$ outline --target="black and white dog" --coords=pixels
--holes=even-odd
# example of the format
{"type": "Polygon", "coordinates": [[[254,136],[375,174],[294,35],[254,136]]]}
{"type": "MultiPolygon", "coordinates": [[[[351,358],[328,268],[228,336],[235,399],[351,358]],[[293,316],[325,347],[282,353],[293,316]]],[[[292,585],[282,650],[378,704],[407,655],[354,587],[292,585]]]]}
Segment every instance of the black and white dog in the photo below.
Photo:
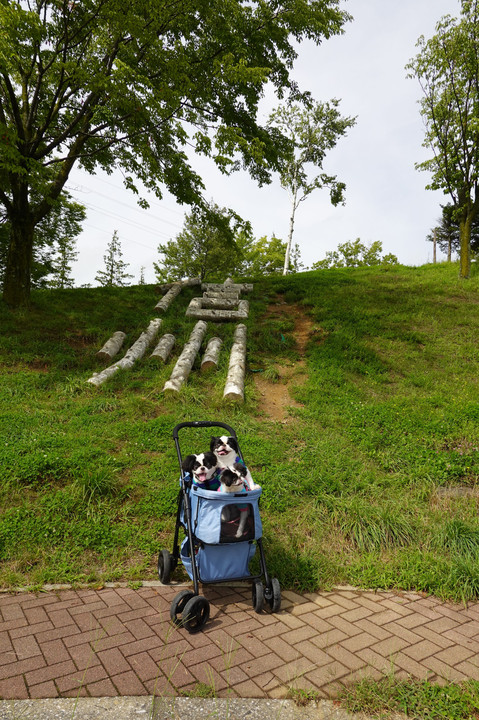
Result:
{"type": "MultiPolygon", "coordinates": [[[[241,462],[238,444],[235,438],[230,436],[219,436],[221,437],[212,436],[210,444],[210,450],[215,454],[219,468],[231,468],[236,463],[241,462]]],[[[250,490],[259,489],[260,485],[255,484],[248,469],[246,470],[245,480],[250,490]]]]}
{"type": "MultiPolygon", "coordinates": [[[[222,469],[220,476],[220,486],[219,491],[225,493],[246,493],[248,489],[247,478],[247,468],[243,463],[238,462],[230,466],[222,469]]],[[[240,504],[234,507],[239,511],[239,522],[237,531],[235,537],[240,538],[244,533],[248,515],[248,505],[240,504]]],[[[230,522],[233,508],[229,505],[225,505],[222,510],[221,519],[224,522],[230,522]]]]}
{"type": "Polygon", "coordinates": [[[190,474],[194,483],[205,489],[217,490],[219,487],[219,480],[216,479],[218,468],[218,462],[214,453],[210,451],[196,455],[194,454],[186,456],[182,463],[182,468],[184,472],[190,474]]]}

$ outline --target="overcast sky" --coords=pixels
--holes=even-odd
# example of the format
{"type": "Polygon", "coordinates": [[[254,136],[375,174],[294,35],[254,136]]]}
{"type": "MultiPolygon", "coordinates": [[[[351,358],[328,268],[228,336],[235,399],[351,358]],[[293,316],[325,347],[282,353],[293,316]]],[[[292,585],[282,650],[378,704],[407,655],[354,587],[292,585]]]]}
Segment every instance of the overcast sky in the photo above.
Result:
{"type": "MultiPolygon", "coordinates": [[[[325,41],[319,48],[307,42],[300,46],[294,74],[302,89],[310,91],[316,100],[340,99],[342,115],[357,116],[357,123],[326,158],[324,170],[346,183],[346,204],[335,208],[330,204],[327,190],[314,192],[299,208],[296,218],[294,240],[299,245],[303,262],[308,265],[322,258],[339,244],[359,237],[363,243],[382,241],[383,252],[393,252],[402,264],[417,265],[432,261],[432,245],[424,240],[440,216],[440,204],[449,201],[443,193],[424,190],[430,175],[416,171],[414,165],[429,156],[422,146],[424,132],[418,102],[420,91],[417,80],[406,79],[405,65],[417,52],[415,45],[420,34],[428,38],[434,33],[436,22],[445,14],[460,15],[460,0],[349,0],[341,4],[353,17],[342,35],[325,41]]],[[[142,266],[146,282],[154,282],[153,262],[158,260],[157,245],[175,237],[182,228],[185,209],[166,194],[162,202],[152,198],[150,211],[140,210],[134,196],[123,188],[120,174],[89,176],[74,170],[67,185],[73,196],[86,205],[88,216],[78,243],[79,257],[73,268],[76,284],[94,283],[95,272],[103,268],[103,257],[114,230],[118,231],[124,258],[137,283],[142,266]]],[[[290,210],[288,197],[276,177],[271,185],[260,188],[243,172],[225,179],[208,161],[201,159],[196,166],[205,181],[207,199],[213,199],[218,205],[230,207],[252,223],[255,236],[272,235],[287,239],[290,210]]],[[[265,118],[271,109],[265,102],[263,111],[265,118]]]]}

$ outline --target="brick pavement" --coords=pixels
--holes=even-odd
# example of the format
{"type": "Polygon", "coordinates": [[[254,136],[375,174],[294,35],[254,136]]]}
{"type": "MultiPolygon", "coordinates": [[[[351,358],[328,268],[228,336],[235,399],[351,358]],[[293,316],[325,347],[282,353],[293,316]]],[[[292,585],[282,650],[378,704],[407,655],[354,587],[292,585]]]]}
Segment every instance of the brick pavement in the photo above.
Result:
{"type": "Polygon", "coordinates": [[[324,698],[334,697],[342,686],[365,676],[378,678],[393,671],[397,677],[429,678],[433,682],[479,679],[479,603],[466,608],[412,593],[370,592],[342,589],[316,594],[283,593],[283,606],[280,614],[255,613],[251,606],[250,589],[207,586],[201,591],[211,602],[211,618],[203,631],[194,635],[172,626],[168,618],[171,600],[181,588],[172,585],[134,589],[118,587],[99,590],[72,590],[0,596],[0,698],[7,699],[160,695],[169,697],[194,688],[200,681],[214,686],[217,695],[245,698],[283,698],[290,687],[315,690],[324,698]]]}

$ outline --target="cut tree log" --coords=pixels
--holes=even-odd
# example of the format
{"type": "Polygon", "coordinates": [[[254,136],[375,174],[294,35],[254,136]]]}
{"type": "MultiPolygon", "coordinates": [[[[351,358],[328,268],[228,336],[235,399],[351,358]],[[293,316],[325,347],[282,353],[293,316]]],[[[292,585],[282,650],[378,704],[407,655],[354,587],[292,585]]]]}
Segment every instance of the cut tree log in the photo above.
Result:
{"type": "Polygon", "coordinates": [[[111,360],[119,351],[122,346],[124,341],[126,337],[126,333],[120,331],[116,331],[112,336],[96,354],[96,358],[97,357],[102,360],[111,360]]]}
{"type": "Polygon", "coordinates": [[[218,364],[219,356],[222,344],[222,340],[218,337],[214,337],[209,340],[201,365],[201,371],[204,372],[212,369],[216,369],[218,364]]]}
{"type": "Polygon", "coordinates": [[[142,333],[136,341],[127,351],[123,358],[99,373],[95,373],[92,377],[88,379],[89,383],[99,386],[121,369],[129,369],[134,365],[136,361],[142,358],[150,344],[156,336],[162,323],[162,319],[154,319],[150,322],[146,331],[142,333]]]}
{"type": "Polygon", "coordinates": [[[164,384],[163,391],[170,391],[179,392],[181,387],[188,377],[190,373],[196,356],[199,350],[207,328],[207,323],[203,321],[198,321],[194,327],[189,339],[185,345],[181,354],[173,370],[169,380],[164,384]]]}
{"type": "Polygon", "coordinates": [[[167,292],[171,287],[179,282],[185,287],[192,286],[201,285],[201,278],[197,277],[198,278],[192,278],[185,280],[172,282],[157,286],[158,291],[163,294],[167,292]]]}
{"type": "Polygon", "coordinates": [[[166,364],[168,358],[175,343],[175,339],[174,335],[168,333],[162,336],[162,337],[156,346],[150,357],[159,358],[166,364]]]}
{"type": "Polygon", "coordinates": [[[239,298],[213,297],[207,297],[203,296],[200,300],[201,300],[201,309],[218,309],[233,310],[238,308],[239,298]]]}
{"type": "Polygon", "coordinates": [[[172,285],[172,286],[163,297],[156,305],[154,309],[158,312],[166,312],[166,311],[172,302],[180,293],[183,288],[183,283],[176,283],[172,285]]]}
{"type": "Polygon", "coordinates": [[[235,329],[233,346],[231,350],[229,368],[223,396],[224,399],[239,402],[244,402],[244,396],[245,373],[246,365],[246,349],[247,329],[244,324],[239,324],[235,329]]]}
{"type": "Polygon", "coordinates": [[[253,284],[249,283],[233,283],[229,284],[211,283],[202,283],[200,289],[210,291],[210,290],[217,291],[229,292],[232,290],[238,290],[241,292],[253,292],[253,284]]]}

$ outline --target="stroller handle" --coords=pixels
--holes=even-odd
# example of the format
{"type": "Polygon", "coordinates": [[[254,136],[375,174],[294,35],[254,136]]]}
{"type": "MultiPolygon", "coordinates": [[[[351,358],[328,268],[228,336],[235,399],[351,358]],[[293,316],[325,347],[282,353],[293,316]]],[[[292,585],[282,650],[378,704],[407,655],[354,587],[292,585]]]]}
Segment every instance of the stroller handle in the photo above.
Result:
{"type": "Polygon", "coordinates": [[[178,436],[179,430],[185,427],[219,427],[223,428],[227,430],[231,436],[236,438],[236,433],[232,427],[225,423],[213,421],[191,421],[189,422],[183,422],[176,425],[173,431],[173,436],[174,440],[178,440],[178,436]]]}

